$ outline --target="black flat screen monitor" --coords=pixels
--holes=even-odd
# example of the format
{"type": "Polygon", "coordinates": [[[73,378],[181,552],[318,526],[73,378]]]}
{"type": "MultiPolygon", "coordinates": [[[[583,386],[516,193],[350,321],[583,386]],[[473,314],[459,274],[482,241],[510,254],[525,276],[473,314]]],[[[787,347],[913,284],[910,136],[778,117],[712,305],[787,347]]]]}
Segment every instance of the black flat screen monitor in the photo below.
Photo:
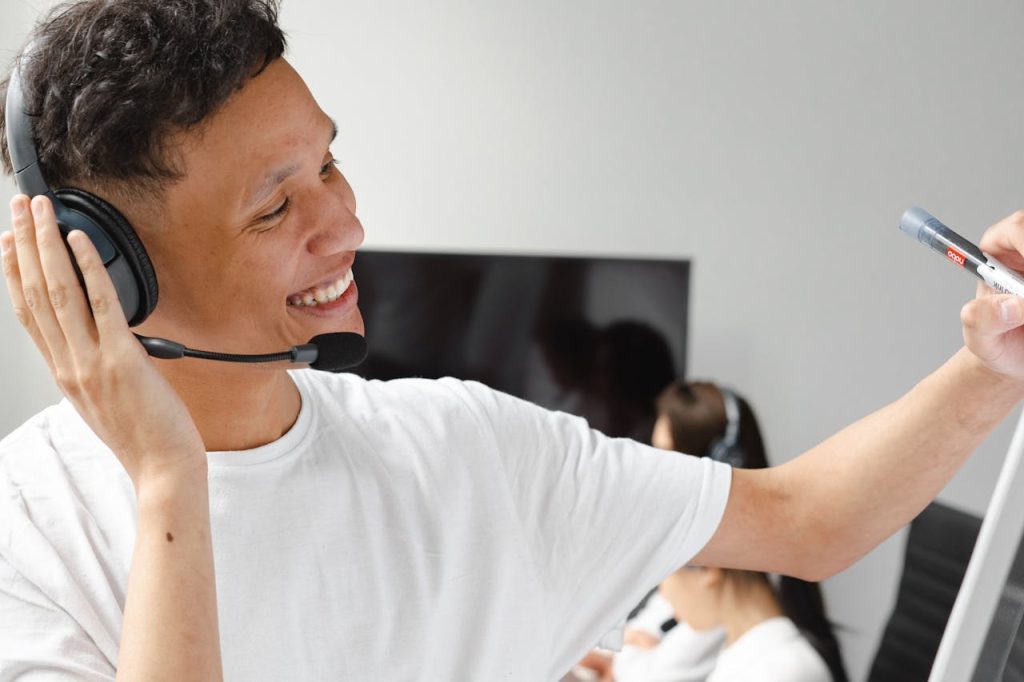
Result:
{"type": "Polygon", "coordinates": [[[543,406],[583,416],[596,428],[610,435],[649,441],[654,418],[653,401],[660,390],[685,371],[690,266],[688,261],[566,257],[424,253],[366,250],[358,253],[354,269],[369,346],[368,360],[354,371],[368,378],[385,380],[404,377],[472,379],[543,406]]]}

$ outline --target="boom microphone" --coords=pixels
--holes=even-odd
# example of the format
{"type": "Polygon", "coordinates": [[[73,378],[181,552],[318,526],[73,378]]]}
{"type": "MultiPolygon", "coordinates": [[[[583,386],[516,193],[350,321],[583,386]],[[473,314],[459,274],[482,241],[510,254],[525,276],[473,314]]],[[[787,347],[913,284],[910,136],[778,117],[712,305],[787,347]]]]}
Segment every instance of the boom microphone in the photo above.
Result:
{"type": "Polygon", "coordinates": [[[299,364],[307,364],[313,369],[331,372],[337,372],[359,365],[367,356],[367,345],[363,336],[350,332],[337,332],[317,335],[307,343],[295,346],[286,351],[264,354],[240,354],[222,353],[188,348],[182,344],[163,338],[135,335],[151,356],[162,359],[179,359],[183,357],[229,362],[250,363],[265,363],[283,361],[299,364]]]}

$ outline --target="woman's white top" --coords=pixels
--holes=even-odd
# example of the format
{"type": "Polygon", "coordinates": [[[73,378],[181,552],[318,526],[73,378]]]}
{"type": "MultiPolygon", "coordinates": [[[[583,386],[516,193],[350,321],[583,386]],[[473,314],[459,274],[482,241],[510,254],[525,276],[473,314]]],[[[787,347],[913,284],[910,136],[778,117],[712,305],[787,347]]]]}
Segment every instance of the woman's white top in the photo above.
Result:
{"type": "Polygon", "coordinates": [[[697,631],[684,622],[680,622],[673,628],[663,635],[660,625],[674,616],[672,607],[659,592],[652,595],[644,609],[628,624],[627,628],[643,630],[661,639],[659,644],[650,650],[626,644],[614,658],[613,671],[616,682],[704,682],[714,667],[717,656],[725,640],[725,632],[720,629],[697,631]]]}
{"type": "Polygon", "coordinates": [[[832,677],[825,662],[808,641],[788,618],[777,617],[762,622],[744,634],[720,653],[717,664],[706,682],[832,682],[832,677]]]}

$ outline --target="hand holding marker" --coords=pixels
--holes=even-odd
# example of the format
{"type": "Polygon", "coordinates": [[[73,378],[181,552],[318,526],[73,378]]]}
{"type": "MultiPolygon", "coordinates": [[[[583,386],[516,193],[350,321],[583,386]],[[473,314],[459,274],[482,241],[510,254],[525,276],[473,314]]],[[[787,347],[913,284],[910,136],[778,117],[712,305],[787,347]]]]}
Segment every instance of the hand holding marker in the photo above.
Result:
{"type": "Polygon", "coordinates": [[[915,207],[907,210],[902,216],[899,227],[910,236],[935,250],[960,267],[975,275],[991,288],[1002,293],[1011,294],[1024,298],[1024,279],[991,256],[984,253],[975,245],[950,229],[929,213],[920,208],[915,207]]]}

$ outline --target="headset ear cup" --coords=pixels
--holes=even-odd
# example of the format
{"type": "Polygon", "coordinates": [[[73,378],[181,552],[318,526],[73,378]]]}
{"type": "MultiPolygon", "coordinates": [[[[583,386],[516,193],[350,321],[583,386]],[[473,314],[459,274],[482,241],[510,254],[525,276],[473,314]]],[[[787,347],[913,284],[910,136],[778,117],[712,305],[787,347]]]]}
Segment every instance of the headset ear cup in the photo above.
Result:
{"type": "Polygon", "coordinates": [[[715,461],[726,463],[733,467],[741,468],[745,466],[746,461],[746,457],[743,450],[739,447],[735,445],[731,446],[722,438],[716,438],[709,447],[707,457],[715,461]]]}
{"type": "Polygon", "coordinates": [[[737,447],[733,447],[727,449],[723,456],[723,461],[735,468],[744,468],[746,465],[746,457],[743,450],[737,447]]]}
{"type": "Polygon", "coordinates": [[[125,217],[114,207],[99,197],[83,190],[71,188],[65,188],[53,192],[65,208],[78,212],[96,224],[108,237],[123,258],[130,273],[127,284],[123,283],[118,287],[118,295],[137,296],[138,304],[135,314],[128,321],[130,326],[137,325],[146,319],[156,306],[159,291],[155,269],[141,241],[125,217]],[[124,292],[120,289],[125,286],[134,287],[138,292],[124,292]]]}
{"type": "Polygon", "coordinates": [[[726,448],[723,438],[717,436],[707,448],[707,457],[715,461],[724,461],[721,457],[725,454],[726,448]]]}
{"type": "Polygon", "coordinates": [[[746,463],[746,455],[739,445],[741,416],[739,398],[728,388],[719,385],[718,389],[721,394],[726,418],[726,424],[723,435],[716,437],[708,447],[707,456],[712,460],[726,463],[734,467],[743,467],[746,463]]]}

